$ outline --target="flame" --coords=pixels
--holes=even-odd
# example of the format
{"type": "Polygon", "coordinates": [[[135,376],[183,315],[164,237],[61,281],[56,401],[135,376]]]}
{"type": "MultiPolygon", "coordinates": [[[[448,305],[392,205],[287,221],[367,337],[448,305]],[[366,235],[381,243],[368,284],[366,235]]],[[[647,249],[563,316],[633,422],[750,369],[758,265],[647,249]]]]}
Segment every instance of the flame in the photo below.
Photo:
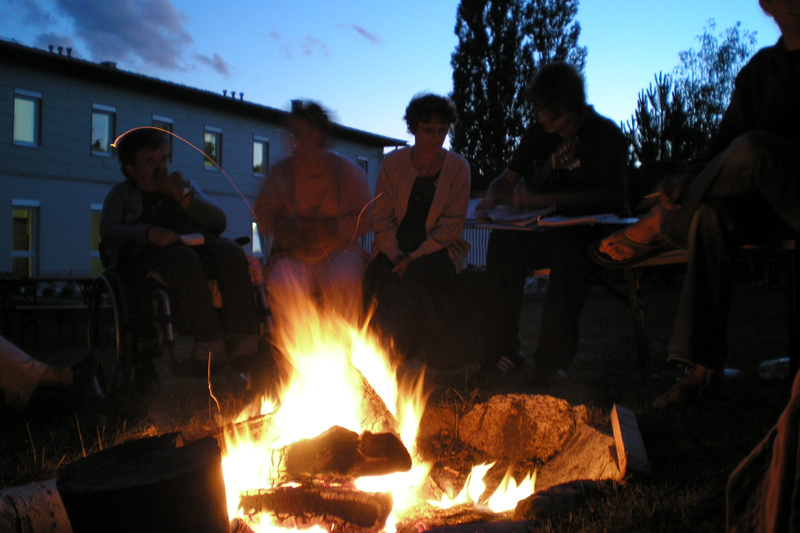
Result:
{"type": "MultiPolygon", "coordinates": [[[[486,488],[481,479],[492,465],[480,465],[474,469],[462,493],[451,501],[445,496],[441,502],[426,502],[422,490],[433,465],[421,460],[416,448],[416,437],[426,400],[423,373],[398,382],[396,360],[382,347],[382,343],[363,326],[356,326],[358,318],[342,312],[321,307],[318,302],[298,296],[285,303],[287,316],[276,319],[274,337],[275,345],[285,357],[281,374],[286,376],[278,388],[278,398],[263,397],[257,405],[248,406],[239,416],[240,421],[259,414],[266,422],[257,436],[246,424],[240,424],[236,430],[225,434],[223,468],[230,518],[239,517],[255,532],[287,531],[273,524],[268,513],[244,517],[238,506],[241,495],[247,491],[273,487],[277,483],[270,464],[273,451],[297,440],[314,437],[337,425],[360,434],[366,431],[396,433],[413,459],[410,471],[381,476],[362,477],[355,482],[356,489],[367,492],[390,492],[394,498],[392,514],[385,527],[385,531],[393,531],[398,517],[415,508],[431,504],[442,508],[466,502],[479,502],[486,488]],[[380,399],[384,405],[376,408],[373,402],[364,402],[366,393],[380,399]]],[[[528,477],[518,486],[508,473],[499,491],[488,500],[488,505],[502,512],[533,492],[533,484],[528,477]]]]}

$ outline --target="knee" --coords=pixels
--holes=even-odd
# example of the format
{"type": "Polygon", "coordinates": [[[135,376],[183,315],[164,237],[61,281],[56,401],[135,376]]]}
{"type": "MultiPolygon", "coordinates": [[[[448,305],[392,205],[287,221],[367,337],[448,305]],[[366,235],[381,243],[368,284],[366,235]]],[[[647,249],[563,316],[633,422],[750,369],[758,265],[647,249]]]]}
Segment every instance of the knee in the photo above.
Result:
{"type": "Polygon", "coordinates": [[[785,141],[779,136],[773,133],[761,130],[753,130],[745,133],[734,139],[731,143],[728,149],[730,156],[742,161],[753,161],[758,160],[767,155],[771,154],[775,147],[785,141]]]}

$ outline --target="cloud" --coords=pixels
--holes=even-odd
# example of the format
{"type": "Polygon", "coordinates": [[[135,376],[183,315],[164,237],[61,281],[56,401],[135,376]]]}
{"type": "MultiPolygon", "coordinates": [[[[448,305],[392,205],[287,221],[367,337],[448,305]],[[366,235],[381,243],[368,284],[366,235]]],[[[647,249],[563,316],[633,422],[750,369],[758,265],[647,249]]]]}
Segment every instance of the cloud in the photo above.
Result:
{"type": "Polygon", "coordinates": [[[212,58],[201,54],[196,54],[195,58],[202,63],[208,66],[218,73],[226,78],[230,78],[230,70],[229,66],[225,60],[215,53],[212,58]]]}
{"type": "Polygon", "coordinates": [[[361,26],[354,24],[339,24],[338,26],[342,28],[351,30],[371,43],[371,44],[378,45],[382,44],[382,40],[378,35],[367,30],[361,26]]]}
{"type": "Polygon", "coordinates": [[[307,56],[311,56],[316,54],[316,52],[321,52],[324,56],[329,56],[329,52],[327,47],[322,41],[317,38],[307,35],[304,39],[301,44],[301,49],[303,54],[307,56]]]}
{"type": "Polygon", "coordinates": [[[33,0],[8,0],[8,6],[12,9],[18,9],[22,14],[22,22],[26,25],[42,28],[47,28],[55,24],[55,20],[49,12],[33,0]]]}
{"type": "Polygon", "coordinates": [[[185,70],[179,62],[186,48],[193,44],[193,39],[184,28],[185,14],[176,10],[168,0],[123,0],[119,1],[97,0],[84,0],[78,3],[71,0],[57,0],[60,10],[72,19],[77,34],[85,43],[94,60],[127,60],[166,70],[185,70]]]}

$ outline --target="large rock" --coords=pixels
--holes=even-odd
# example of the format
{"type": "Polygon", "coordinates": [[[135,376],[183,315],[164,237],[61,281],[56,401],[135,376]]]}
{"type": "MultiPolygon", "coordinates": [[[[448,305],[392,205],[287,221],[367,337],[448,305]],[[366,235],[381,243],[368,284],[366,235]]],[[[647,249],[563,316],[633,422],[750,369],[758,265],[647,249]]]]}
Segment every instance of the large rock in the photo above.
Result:
{"type": "Polygon", "coordinates": [[[464,442],[496,458],[505,458],[513,461],[534,460],[545,461],[560,451],[579,423],[583,423],[588,418],[585,406],[573,407],[565,400],[545,395],[508,394],[495,396],[485,403],[477,404],[463,416],[458,426],[459,438],[464,442]]]}

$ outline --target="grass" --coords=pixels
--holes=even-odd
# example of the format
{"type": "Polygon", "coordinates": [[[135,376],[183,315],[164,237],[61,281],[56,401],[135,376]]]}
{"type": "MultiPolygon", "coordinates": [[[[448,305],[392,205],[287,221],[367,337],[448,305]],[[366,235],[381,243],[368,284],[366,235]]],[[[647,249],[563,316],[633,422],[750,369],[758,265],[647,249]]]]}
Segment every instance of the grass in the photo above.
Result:
{"type": "MultiPolygon", "coordinates": [[[[538,521],[531,531],[626,531],[713,532],[725,530],[725,486],[731,472],[775,422],[790,396],[790,382],[759,380],[758,367],[762,361],[787,355],[786,294],[765,278],[763,269],[757,268],[758,276],[744,274],[735,291],[731,318],[729,366],[742,370],[743,378],[731,383],[726,396],[713,398],[685,410],[656,411],[649,405],[653,398],[672,383],[677,373],[663,361],[679,295],[680,278],[650,272],[643,291],[652,359],[650,369],[637,367],[632,325],[628,309],[599,286],[592,286],[583,317],[580,351],[566,382],[546,390],[531,390],[524,376],[477,387],[469,380],[447,384],[433,395],[433,401],[477,401],[502,392],[537,392],[562,397],[574,405],[583,404],[601,418],[607,418],[615,402],[635,411],[653,472],[650,478],[634,478],[604,488],[601,495],[567,513],[538,521]]],[[[203,382],[167,380],[153,399],[124,407],[93,399],[84,400],[78,408],[27,419],[4,416],[0,423],[0,487],[4,488],[53,477],[69,462],[129,439],[180,429],[200,430],[215,426],[218,414],[203,382]]],[[[82,354],[81,342],[67,343],[42,335],[38,347],[25,346],[36,356],[52,361],[67,361],[82,354]]],[[[523,346],[528,354],[533,350],[543,302],[542,294],[527,296],[523,312],[523,346]]],[[[235,383],[217,383],[220,404],[233,412],[245,399],[235,383]]]]}

